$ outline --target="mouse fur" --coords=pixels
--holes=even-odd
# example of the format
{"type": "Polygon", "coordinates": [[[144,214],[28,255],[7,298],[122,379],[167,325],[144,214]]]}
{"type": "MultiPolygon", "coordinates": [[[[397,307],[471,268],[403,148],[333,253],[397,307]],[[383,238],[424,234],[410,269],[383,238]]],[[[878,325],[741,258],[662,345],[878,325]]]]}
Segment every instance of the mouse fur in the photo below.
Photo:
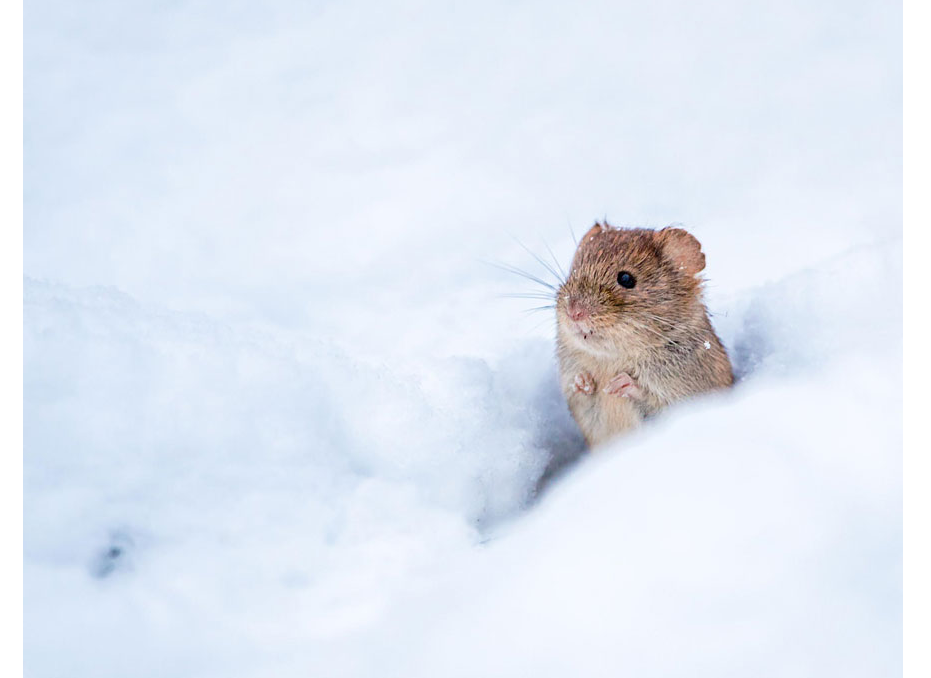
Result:
{"type": "Polygon", "coordinates": [[[568,275],[556,294],[557,348],[561,387],[571,411],[590,447],[631,429],[676,401],[732,386],[733,372],[727,353],[712,326],[703,302],[701,273],[706,263],[699,241],[682,228],[669,227],[660,230],[616,228],[598,222],[581,238],[568,275]]]}

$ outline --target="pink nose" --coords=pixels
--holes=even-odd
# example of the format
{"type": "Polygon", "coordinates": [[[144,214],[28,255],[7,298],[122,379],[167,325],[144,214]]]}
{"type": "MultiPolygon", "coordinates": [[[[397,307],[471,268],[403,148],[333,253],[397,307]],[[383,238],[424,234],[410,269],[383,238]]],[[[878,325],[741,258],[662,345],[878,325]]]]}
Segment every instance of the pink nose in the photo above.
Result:
{"type": "Polygon", "coordinates": [[[579,321],[587,318],[589,314],[586,308],[576,300],[573,299],[568,302],[567,307],[567,313],[573,321],[579,321]]]}

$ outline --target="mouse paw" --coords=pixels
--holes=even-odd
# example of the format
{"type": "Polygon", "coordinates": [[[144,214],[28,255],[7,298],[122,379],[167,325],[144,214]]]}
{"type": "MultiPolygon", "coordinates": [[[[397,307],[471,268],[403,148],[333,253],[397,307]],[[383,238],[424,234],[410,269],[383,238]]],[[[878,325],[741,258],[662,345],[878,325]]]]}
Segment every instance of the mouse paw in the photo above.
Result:
{"type": "Polygon", "coordinates": [[[574,391],[578,393],[582,393],[586,395],[591,395],[595,392],[596,388],[594,380],[591,374],[587,372],[582,372],[575,376],[573,384],[574,391]]]}
{"type": "Polygon", "coordinates": [[[605,393],[622,397],[634,399],[639,399],[644,394],[633,378],[624,372],[618,374],[610,380],[603,390],[605,393]]]}

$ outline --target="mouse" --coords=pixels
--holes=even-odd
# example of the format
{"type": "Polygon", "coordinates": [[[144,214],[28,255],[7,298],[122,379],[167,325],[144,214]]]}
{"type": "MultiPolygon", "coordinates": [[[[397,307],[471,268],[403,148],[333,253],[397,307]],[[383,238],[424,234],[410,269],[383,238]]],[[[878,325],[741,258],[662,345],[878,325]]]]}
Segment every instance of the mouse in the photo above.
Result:
{"type": "Polygon", "coordinates": [[[705,256],[698,240],[684,229],[671,226],[657,230],[644,228],[617,228],[598,221],[579,241],[568,274],[556,293],[557,354],[561,387],[572,415],[590,448],[634,429],[675,402],[733,386],[733,370],[725,348],[713,328],[703,298],[705,256]]]}

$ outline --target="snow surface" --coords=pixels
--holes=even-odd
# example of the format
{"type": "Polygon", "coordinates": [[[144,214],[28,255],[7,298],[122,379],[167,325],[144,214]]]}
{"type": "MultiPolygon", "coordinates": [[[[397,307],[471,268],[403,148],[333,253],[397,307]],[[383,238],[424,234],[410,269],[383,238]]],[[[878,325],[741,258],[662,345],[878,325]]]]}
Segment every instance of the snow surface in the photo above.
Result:
{"type": "Polygon", "coordinates": [[[901,12],[882,2],[512,4],[149,2],[31,0],[25,7],[24,556],[25,663],[28,676],[887,676],[901,672],[901,12]],[[604,215],[619,226],[681,223],[702,241],[708,260],[708,303],[740,377],[734,392],[678,406],[639,433],[594,453],[586,453],[555,382],[551,314],[523,310],[546,302],[500,297],[532,286],[489,265],[497,261],[546,274],[517,241],[568,264],[576,236],[604,215]]]}

